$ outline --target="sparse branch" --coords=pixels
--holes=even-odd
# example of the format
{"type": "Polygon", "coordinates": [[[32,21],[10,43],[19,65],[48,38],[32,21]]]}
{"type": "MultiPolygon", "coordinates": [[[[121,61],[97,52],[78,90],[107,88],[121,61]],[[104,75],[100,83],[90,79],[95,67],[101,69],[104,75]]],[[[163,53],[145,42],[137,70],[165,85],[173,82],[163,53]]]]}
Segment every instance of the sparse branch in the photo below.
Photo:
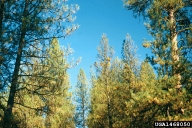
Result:
{"type": "Polygon", "coordinates": [[[13,102],[16,104],[24,107],[27,108],[38,111],[47,112],[43,109],[42,108],[46,106],[43,106],[35,108],[28,106],[17,102],[13,102]]]}
{"type": "Polygon", "coordinates": [[[185,28],[183,29],[178,31],[177,34],[179,34],[185,31],[189,30],[189,28],[185,28]]]}

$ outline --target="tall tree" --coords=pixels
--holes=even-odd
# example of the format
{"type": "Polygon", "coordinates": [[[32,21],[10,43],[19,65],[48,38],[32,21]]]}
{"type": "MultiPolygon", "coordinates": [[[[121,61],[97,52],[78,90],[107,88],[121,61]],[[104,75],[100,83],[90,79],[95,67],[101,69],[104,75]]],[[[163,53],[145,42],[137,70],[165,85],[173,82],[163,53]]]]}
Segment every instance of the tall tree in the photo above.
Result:
{"type": "Polygon", "coordinates": [[[111,88],[110,87],[111,97],[111,108],[113,120],[113,127],[129,127],[129,119],[126,114],[125,112],[126,108],[126,104],[125,104],[127,100],[129,100],[130,97],[129,92],[129,84],[132,83],[134,83],[134,75],[131,74],[130,70],[128,70],[125,68],[125,64],[124,64],[123,60],[117,58],[112,61],[110,69],[110,79],[112,80],[110,84],[111,88]],[[130,77],[130,79],[128,80],[128,77],[130,77]],[[132,81],[128,81],[130,80],[133,80],[133,82],[132,81]]]}
{"type": "Polygon", "coordinates": [[[93,81],[92,98],[91,104],[92,104],[91,108],[90,121],[89,126],[94,127],[107,127],[111,128],[113,127],[112,110],[112,105],[111,88],[111,84],[112,80],[110,76],[110,65],[111,59],[113,56],[113,52],[114,54],[113,48],[109,46],[108,41],[108,40],[105,34],[103,34],[102,37],[100,44],[97,49],[98,51],[97,58],[98,56],[98,62],[95,62],[94,67],[95,65],[96,71],[96,77],[97,77],[96,81],[93,81]]]}
{"type": "Polygon", "coordinates": [[[42,68],[46,71],[43,75],[49,79],[41,80],[42,85],[43,83],[44,89],[40,90],[39,89],[40,94],[44,94],[43,97],[43,101],[45,102],[44,113],[46,117],[45,120],[45,126],[48,127],[74,127],[73,119],[74,109],[74,108],[71,102],[71,94],[67,91],[69,91],[70,84],[69,81],[69,77],[67,73],[67,69],[71,66],[67,61],[68,55],[72,53],[72,49],[68,47],[67,49],[62,49],[60,48],[58,40],[55,38],[53,38],[50,44],[50,47],[47,48],[48,56],[45,60],[45,64],[42,68]]]}
{"type": "MultiPolygon", "coordinates": [[[[5,79],[8,81],[6,86],[7,88],[10,82],[10,91],[8,99],[7,106],[4,113],[4,127],[9,127],[10,124],[15,95],[17,91],[17,86],[19,85],[18,81],[20,76],[19,74],[22,72],[21,68],[22,62],[29,63],[32,61],[26,59],[26,57],[35,57],[39,58],[43,57],[37,53],[27,51],[28,47],[33,47],[36,49],[40,49],[33,44],[38,42],[43,47],[46,42],[46,40],[55,37],[53,36],[60,37],[65,37],[71,33],[72,31],[76,30],[77,26],[73,25],[72,27],[66,28],[62,22],[71,22],[74,20],[73,15],[79,8],[77,5],[73,5],[69,8],[67,5],[65,0],[59,2],[50,0],[37,1],[31,0],[27,0],[23,1],[16,1],[12,2],[6,6],[4,6],[4,10],[10,10],[6,14],[3,20],[2,29],[1,33],[3,37],[9,37],[10,41],[7,42],[11,42],[7,44],[4,42],[1,46],[4,48],[11,49],[12,55],[12,60],[9,60],[6,65],[2,65],[1,68],[7,67],[10,72],[11,76],[7,74],[2,73],[1,79],[9,78],[5,79]],[[9,22],[5,23],[4,20],[9,20],[9,22]]],[[[5,58],[10,53],[3,56],[5,58]]],[[[42,47],[42,51],[46,49],[42,47]]],[[[4,4],[1,1],[1,6],[4,4]]],[[[1,11],[3,8],[1,7],[1,11]]]]}
{"type": "Polygon", "coordinates": [[[163,95],[158,97],[165,97],[165,91],[169,96],[168,101],[164,99],[165,102],[160,102],[164,107],[161,108],[162,113],[166,113],[167,118],[162,117],[158,119],[175,119],[176,117],[180,117],[180,120],[186,118],[190,119],[191,112],[188,107],[192,104],[192,101],[188,102],[191,96],[191,92],[184,89],[187,88],[191,88],[191,76],[192,78],[191,69],[191,51],[192,53],[191,46],[191,22],[192,22],[190,10],[192,3],[190,0],[143,0],[145,1],[139,0],[124,0],[124,4],[127,9],[134,11],[134,16],[138,16],[143,15],[146,22],[146,26],[148,30],[149,34],[153,36],[155,40],[150,42],[145,40],[144,47],[150,47],[155,57],[148,57],[149,61],[153,64],[157,64],[158,74],[158,82],[159,80],[158,86],[161,86],[161,90],[158,91],[163,95]],[[181,112],[186,108],[188,114],[181,112]],[[183,101],[180,105],[178,101],[183,101]],[[178,113],[182,113],[181,115],[178,113]]]}
{"type": "Polygon", "coordinates": [[[132,40],[130,35],[128,34],[127,34],[122,47],[122,59],[124,67],[123,70],[122,76],[123,78],[122,77],[123,83],[124,83],[126,87],[127,85],[129,89],[126,91],[130,91],[130,89],[138,82],[139,72],[139,62],[138,58],[136,54],[137,48],[134,44],[133,40],[132,40]]]}
{"type": "Polygon", "coordinates": [[[126,102],[125,112],[126,114],[129,118],[129,126],[127,127],[150,127],[158,114],[157,112],[158,110],[153,102],[153,98],[156,97],[158,92],[156,91],[158,90],[155,84],[156,81],[154,72],[152,68],[147,62],[143,62],[141,65],[139,76],[138,80],[134,84],[134,86],[128,85],[130,86],[128,91],[129,97],[129,98],[126,102]]]}
{"type": "Polygon", "coordinates": [[[133,40],[132,40],[130,35],[128,34],[127,33],[126,38],[123,43],[122,50],[122,59],[124,63],[128,65],[134,74],[137,75],[138,73],[139,60],[138,59],[136,54],[137,48],[138,47],[134,46],[134,44],[133,40]]]}
{"type": "Polygon", "coordinates": [[[0,89],[1,87],[2,91],[6,91],[7,85],[10,83],[11,79],[12,72],[13,68],[13,61],[15,58],[16,57],[12,55],[15,54],[16,47],[14,43],[13,42],[15,38],[16,37],[12,34],[16,31],[14,27],[15,26],[14,22],[12,25],[10,25],[11,17],[15,17],[10,13],[10,7],[15,3],[12,1],[7,0],[9,1],[2,0],[0,3],[0,44],[0,77],[1,75],[0,79],[1,83],[0,84],[0,89]]]}
{"type": "Polygon", "coordinates": [[[124,0],[125,7],[130,10],[134,11],[135,16],[142,14],[147,22],[146,25],[148,32],[156,39],[153,41],[144,43],[144,47],[151,47],[152,51],[156,58],[151,60],[153,63],[157,63],[161,65],[160,69],[163,75],[174,76],[177,82],[176,83],[175,88],[180,88],[187,83],[188,79],[190,78],[189,73],[184,69],[189,69],[188,66],[192,67],[191,66],[191,62],[189,62],[191,59],[191,47],[190,43],[191,37],[191,18],[190,8],[189,8],[192,4],[191,0],[176,0],[178,1],[172,0],[169,1],[165,0],[147,0],[143,1],[139,0],[124,0]]]}
{"type": "Polygon", "coordinates": [[[121,76],[121,85],[119,91],[116,92],[120,95],[118,95],[118,99],[120,99],[121,103],[121,107],[118,111],[122,110],[126,113],[121,113],[122,122],[124,122],[120,125],[123,127],[133,127],[132,122],[132,120],[133,118],[131,114],[128,119],[127,116],[127,105],[126,103],[131,100],[132,96],[131,95],[133,91],[134,93],[138,92],[140,88],[139,79],[139,61],[136,53],[137,49],[137,48],[134,44],[134,43],[129,34],[127,34],[122,46],[122,62],[123,68],[120,74],[121,76]]]}
{"type": "Polygon", "coordinates": [[[85,73],[84,73],[83,69],[80,69],[77,79],[77,83],[76,87],[75,96],[76,108],[75,119],[76,127],[81,128],[85,128],[87,125],[87,119],[86,119],[88,112],[89,106],[89,102],[88,85],[85,73]]]}
{"type": "Polygon", "coordinates": [[[112,61],[113,50],[108,44],[108,40],[104,34],[103,36],[100,45],[98,48],[98,61],[94,65],[96,69],[96,75],[92,75],[92,80],[91,103],[91,110],[88,117],[89,121],[89,127],[130,127],[131,122],[127,115],[126,110],[127,112],[126,102],[131,99],[131,90],[136,90],[138,91],[140,87],[138,83],[139,71],[138,66],[139,68],[138,60],[136,54],[136,49],[130,36],[127,35],[122,48],[122,53],[123,59],[121,60],[117,58],[112,61]]]}
{"type": "Polygon", "coordinates": [[[71,94],[68,92],[69,88],[69,77],[67,73],[67,69],[71,66],[67,61],[67,57],[71,52],[71,48],[63,49],[60,48],[58,40],[55,38],[53,38],[50,45],[47,49],[46,58],[42,60],[35,58],[33,60],[34,62],[32,66],[30,65],[27,70],[30,74],[30,77],[21,77],[19,81],[20,85],[19,87],[20,91],[16,93],[15,102],[16,103],[13,109],[14,111],[13,115],[17,115],[20,119],[20,127],[74,127],[73,116],[74,112],[74,108],[71,102],[71,94]],[[21,111],[25,109],[27,111],[21,111]]]}

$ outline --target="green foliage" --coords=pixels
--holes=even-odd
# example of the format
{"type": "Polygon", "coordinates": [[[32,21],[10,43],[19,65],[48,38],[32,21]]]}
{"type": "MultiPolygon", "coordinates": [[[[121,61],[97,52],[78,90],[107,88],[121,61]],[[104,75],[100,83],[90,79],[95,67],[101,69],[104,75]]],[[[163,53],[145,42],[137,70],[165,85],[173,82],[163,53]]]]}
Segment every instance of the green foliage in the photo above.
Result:
{"type": "Polygon", "coordinates": [[[13,110],[13,115],[17,117],[19,122],[18,126],[21,127],[61,127],[75,127],[73,119],[74,117],[74,107],[71,100],[71,93],[68,92],[70,86],[69,81],[69,77],[67,71],[69,64],[66,59],[70,53],[70,48],[61,50],[58,41],[55,37],[45,51],[47,52],[44,59],[39,59],[35,58],[30,61],[34,64],[28,66],[25,73],[28,73],[30,77],[20,77],[19,81],[21,83],[18,87],[18,91],[15,97],[15,104],[13,110]]]}
{"type": "Polygon", "coordinates": [[[139,74],[139,78],[136,78],[136,80],[133,85],[130,82],[129,94],[129,98],[126,102],[126,108],[125,112],[128,117],[130,118],[129,121],[129,127],[148,127],[152,124],[153,124],[154,119],[156,110],[155,109],[152,103],[153,99],[156,95],[156,89],[157,91],[155,84],[155,75],[152,68],[151,67],[147,62],[143,62],[141,65],[140,73],[139,74]]]}
{"type": "Polygon", "coordinates": [[[88,90],[89,90],[87,81],[85,73],[83,70],[84,69],[80,69],[77,79],[77,83],[75,93],[75,100],[76,104],[75,102],[76,107],[75,120],[76,127],[81,128],[85,128],[87,125],[87,116],[89,108],[89,94],[88,90]]]}
{"type": "Polygon", "coordinates": [[[112,83],[113,81],[110,75],[111,75],[110,66],[111,68],[111,60],[114,52],[112,47],[109,46],[108,41],[108,40],[105,34],[103,34],[102,37],[100,44],[97,49],[98,50],[98,54],[97,56],[98,58],[98,62],[95,62],[96,73],[96,79],[93,79],[91,95],[92,96],[91,101],[91,108],[89,117],[89,121],[88,126],[91,127],[109,127],[111,128],[113,124],[112,115],[112,83]]]}
{"type": "Polygon", "coordinates": [[[137,71],[139,63],[138,59],[136,55],[137,47],[134,46],[134,44],[133,40],[132,40],[130,35],[128,34],[127,33],[126,38],[124,41],[122,49],[122,58],[124,63],[128,65],[129,65],[130,69],[132,70],[134,74],[137,74],[138,71],[137,71]]]}
{"type": "MultiPolygon", "coordinates": [[[[46,83],[45,76],[49,82],[55,78],[45,75],[49,67],[44,67],[44,69],[39,69],[43,67],[38,65],[46,65],[44,59],[47,53],[45,48],[47,44],[47,42],[55,37],[59,38],[64,37],[64,38],[69,35],[78,28],[78,25],[70,25],[75,19],[74,15],[79,8],[79,5],[71,5],[70,7],[67,5],[65,0],[60,1],[60,2],[52,0],[45,0],[39,1],[35,0],[23,0],[21,1],[0,1],[0,44],[0,52],[2,53],[0,57],[0,76],[0,82],[1,80],[0,87],[4,92],[9,90],[9,95],[7,99],[7,106],[4,110],[4,127],[9,127],[12,116],[12,110],[14,106],[14,100],[17,94],[22,88],[29,89],[24,85],[31,79],[36,79],[35,84],[37,81],[41,81],[40,86],[34,86],[35,93],[42,93],[37,91],[42,90],[42,85],[46,83]],[[34,74],[29,71],[34,70],[34,66],[37,70],[34,74]],[[29,77],[32,76],[32,78],[29,77]]],[[[53,90],[56,88],[57,84],[54,86],[49,86],[52,88],[45,87],[44,90],[53,88],[53,90]]],[[[55,76],[57,80],[59,76],[55,76]]],[[[53,71],[55,73],[59,71],[53,71]]]]}
{"type": "Polygon", "coordinates": [[[166,120],[175,121],[192,121],[192,60],[191,51],[192,29],[190,8],[192,4],[192,0],[123,0],[125,8],[129,10],[133,10],[135,17],[143,15],[145,21],[145,25],[149,34],[155,39],[151,41],[144,40],[143,46],[151,49],[153,56],[148,56],[144,62],[140,62],[136,54],[137,48],[135,47],[130,35],[127,34],[122,46],[122,59],[114,58],[114,50],[109,44],[106,34],[103,34],[98,48],[97,60],[94,65],[95,75],[92,71],[91,80],[92,87],[90,94],[86,76],[83,70],[80,69],[77,80],[75,95],[75,107],[72,103],[72,93],[68,92],[70,87],[68,69],[78,64],[79,60],[75,62],[68,62],[68,56],[74,51],[69,47],[61,49],[57,38],[65,37],[69,35],[78,28],[78,24],[65,27],[76,19],[73,16],[79,8],[78,5],[67,6],[66,0],[59,1],[45,0],[41,1],[33,0],[26,0],[24,1],[1,1],[0,4],[0,102],[0,124],[4,127],[23,127],[30,128],[34,127],[49,128],[71,128],[75,127],[106,128],[151,127],[155,121],[162,121],[166,120]],[[152,66],[156,69],[157,74],[155,74],[152,66]]]}
{"type": "Polygon", "coordinates": [[[143,46],[151,49],[154,56],[151,57],[147,56],[147,60],[154,66],[158,73],[157,80],[155,80],[155,77],[152,72],[154,72],[144,63],[142,63],[141,68],[140,78],[142,86],[141,90],[137,91],[137,93],[132,95],[137,99],[127,103],[128,107],[133,106],[130,104],[137,104],[132,111],[136,112],[133,124],[133,126],[145,127],[143,126],[149,127],[151,123],[155,120],[191,120],[191,116],[192,114],[190,109],[191,103],[190,99],[191,95],[191,91],[186,91],[191,88],[191,71],[191,46],[189,45],[191,32],[191,16],[189,7],[192,4],[190,0],[143,0],[124,0],[125,7],[129,10],[133,10],[134,16],[138,16],[142,15],[146,22],[145,24],[148,31],[152,36],[156,40],[152,41],[146,41],[145,39],[143,46]],[[140,101],[143,105],[139,105],[138,101],[140,101]],[[140,95],[145,98],[140,99],[140,95]],[[134,109],[137,105],[138,109],[134,109]]]}
{"type": "Polygon", "coordinates": [[[177,81],[182,85],[187,84],[189,78],[190,80],[191,75],[188,71],[184,70],[189,67],[191,72],[191,46],[189,45],[191,32],[191,18],[190,10],[188,7],[192,4],[190,0],[168,0],[170,1],[164,0],[147,0],[143,1],[139,0],[124,0],[124,4],[126,8],[133,11],[136,16],[142,14],[146,22],[145,24],[148,31],[154,38],[155,40],[150,42],[145,40],[143,46],[146,47],[151,48],[152,52],[155,57],[148,57],[152,64],[159,64],[158,71],[162,76],[167,75],[171,77],[173,76],[177,77],[177,81]]]}
{"type": "Polygon", "coordinates": [[[117,58],[113,60],[112,61],[112,57],[109,57],[110,53],[112,53],[109,48],[108,43],[108,38],[107,40],[105,36],[103,36],[99,47],[98,54],[98,59],[99,61],[95,63],[96,72],[96,76],[92,76],[92,80],[91,103],[91,110],[89,114],[89,122],[88,126],[91,127],[130,127],[131,122],[130,118],[128,118],[126,113],[124,112],[127,111],[126,103],[131,97],[130,93],[132,88],[133,90],[136,89],[136,85],[138,82],[138,78],[137,80],[136,75],[139,75],[138,69],[135,69],[138,67],[138,63],[135,52],[137,52],[132,48],[134,47],[132,42],[130,38],[130,36],[127,36],[126,40],[123,45],[122,52],[123,56],[123,60],[120,60],[117,58]],[[101,50],[99,49],[103,49],[103,51],[101,50]],[[100,63],[100,65],[97,64],[100,63]]]}
{"type": "MultiPolygon", "coordinates": [[[[150,127],[158,120],[161,121],[167,120],[176,121],[180,120],[181,121],[191,120],[191,88],[191,84],[183,88],[174,88],[177,83],[177,77],[167,75],[155,74],[153,69],[149,63],[147,59],[139,65],[137,56],[136,55],[136,50],[131,39],[128,34],[123,44],[122,53],[123,57],[122,60],[116,59],[112,60],[109,53],[111,53],[108,44],[108,40],[104,35],[98,48],[98,61],[94,65],[96,69],[96,76],[92,72],[91,108],[90,112],[88,116],[88,126],[91,127],[150,127]]],[[[161,69],[162,65],[159,65],[161,69]]]]}
{"type": "Polygon", "coordinates": [[[141,65],[140,76],[140,80],[144,83],[150,83],[150,81],[154,81],[156,78],[156,77],[152,68],[148,62],[144,61],[141,65]]]}
{"type": "Polygon", "coordinates": [[[45,61],[45,66],[42,68],[47,68],[47,73],[46,71],[44,75],[52,79],[48,80],[50,81],[46,81],[45,86],[45,90],[42,90],[41,93],[47,94],[43,96],[45,104],[45,113],[44,113],[46,117],[45,120],[45,126],[48,127],[74,127],[73,116],[74,112],[74,108],[71,102],[71,94],[68,92],[69,88],[69,77],[67,73],[66,72],[68,68],[69,64],[65,58],[68,56],[68,52],[70,52],[70,49],[65,51],[60,49],[58,39],[54,38],[51,43],[49,48],[47,49],[48,55],[47,59],[45,61]]]}

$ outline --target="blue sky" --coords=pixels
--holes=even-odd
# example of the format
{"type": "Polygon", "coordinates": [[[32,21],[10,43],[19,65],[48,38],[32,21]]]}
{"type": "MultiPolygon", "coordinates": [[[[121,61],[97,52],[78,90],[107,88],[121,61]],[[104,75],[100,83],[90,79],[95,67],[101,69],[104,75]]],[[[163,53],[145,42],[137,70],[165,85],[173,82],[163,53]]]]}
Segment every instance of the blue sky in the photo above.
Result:
{"type": "Polygon", "coordinates": [[[142,47],[143,39],[152,40],[151,36],[148,34],[143,22],[142,18],[133,19],[133,15],[132,11],[126,10],[123,6],[122,0],[69,0],[67,4],[77,4],[80,6],[80,10],[77,12],[76,17],[75,23],[79,24],[80,26],[74,33],[64,40],[60,40],[60,44],[66,46],[69,42],[71,47],[74,51],[73,56],[76,60],[79,57],[83,57],[79,65],[73,68],[68,70],[68,72],[70,75],[70,81],[72,86],[76,85],[77,75],[81,67],[84,70],[88,79],[89,79],[90,75],[90,66],[97,60],[96,55],[97,57],[97,47],[99,44],[103,33],[107,34],[109,41],[110,46],[113,46],[115,51],[115,57],[117,56],[121,59],[121,51],[123,40],[125,39],[126,33],[130,34],[135,44],[138,48],[137,54],[139,55],[141,60],[143,60],[148,52],[149,55],[150,50],[142,47]]]}

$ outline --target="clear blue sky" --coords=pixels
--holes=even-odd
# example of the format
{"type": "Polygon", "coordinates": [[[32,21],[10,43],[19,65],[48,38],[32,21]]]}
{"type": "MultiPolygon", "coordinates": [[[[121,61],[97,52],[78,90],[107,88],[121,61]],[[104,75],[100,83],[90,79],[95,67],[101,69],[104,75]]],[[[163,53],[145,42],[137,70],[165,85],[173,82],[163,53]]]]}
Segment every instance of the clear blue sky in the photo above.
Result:
{"type": "Polygon", "coordinates": [[[85,72],[88,79],[90,76],[90,65],[93,65],[96,60],[97,51],[97,47],[100,42],[102,33],[106,33],[109,40],[109,44],[114,47],[115,52],[115,56],[121,57],[121,51],[123,40],[125,39],[126,33],[130,34],[135,44],[138,48],[137,54],[139,55],[141,60],[143,60],[146,54],[151,51],[142,47],[142,43],[144,38],[150,40],[151,40],[151,36],[148,34],[143,22],[142,18],[133,19],[133,15],[132,11],[126,10],[123,6],[122,0],[69,0],[67,4],[77,4],[80,6],[80,10],[77,12],[76,17],[77,18],[74,23],[76,23],[80,25],[79,29],[76,31],[65,40],[60,40],[60,45],[65,45],[69,43],[74,50],[73,56],[76,60],[78,57],[82,57],[82,60],[79,65],[74,68],[67,70],[70,75],[70,81],[72,86],[76,85],[77,75],[81,67],[85,72]]]}

